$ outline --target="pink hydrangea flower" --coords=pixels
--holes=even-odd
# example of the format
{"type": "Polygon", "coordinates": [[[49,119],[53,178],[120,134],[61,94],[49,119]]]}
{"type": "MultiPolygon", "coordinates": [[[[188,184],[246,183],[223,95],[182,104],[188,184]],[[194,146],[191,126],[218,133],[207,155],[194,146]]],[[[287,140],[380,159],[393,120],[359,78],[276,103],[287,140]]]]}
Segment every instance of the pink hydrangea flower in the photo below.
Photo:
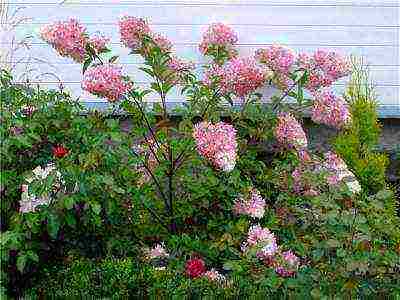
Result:
{"type": "Polygon", "coordinates": [[[232,171],[234,168],[236,163],[237,153],[236,131],[232,125],[221,122],[214,124],[205,121],[195,125],[193,134],[199,154],[207,159],[218,169],[228,172],[232,171]]]}
{"type": "Polygon", "coordinates": [[[194,63],[185,61],[175,56],[172,56],[170,60],[168,61],[167,66],[172,70],[177,73],[186,72],[193,70],[195,67],[194,63]]]}
{"type": "Polygon", "coordinates": [[[168,76],[169,81],[175,84],[179,82],[183,75],[193,70],[195,67],[194,63],[185,61],[175,56],[172,56],[170,60],[167,62],[167,66],[171,72],[173,74],[169,74],[168,76]]]}
{"type": "Polygon", "coordinates": [[[209,280],[214,282],[223,283],[226,279],[224,275],[223,275],[213,268],[212,269],[204,273],[204,277],[208,278],[209,280]]]}
{"type": "Polygon", "coordinates": [[[109,64],[107,65],[100,65],[90,68],[85,72],[84,77],[82,83],[82,88],[87,91],[97,96],[106,98],[111,102],[117,101],[128,91],[132,88],[132,83],[126,81],[123,77],[121,68],[115,65],[109,64]]]}
{"type": "Polygon", "coordinates": [[[359,183],[353,173],[349,170],[347,165],[343,159],[339,157],[336,153],[330,151],[325,153],[323,166],[329,173],[326,179],[329,185],[337,185],[344,182],[349,189],[353,193],[358,193],[361,191],[361,187],[359,183]]]}
{"type": "Polygon", "coordinates": [[[274,234],[270,232],[268,228],[263,228],[259,225],[253,225],[249,230],[247,240],[243,243],[241,248],[243,252],[247,252],[250,249],[256,247],[257,251],[256,254],[257,258],[262,259],[267,259],[273,256],[277,252],[278,248],[276,240],[274,234]]]}
{"type": "Polygon", "coordinates": [[[90,36],[89,43],[97,53],[98,53],[106,49],[107,47],[107,43],[109,43],[110,39],[98,33],[91,37],[90,36]]]}
{"type": "Polygon", "coordinates": [[[228,26],[222,23],[212,23],[207,29],[204,33],[199,48],[200,52],[205,55],[209,54],[209,51],[215,48],[221,48],[229,53],[231,57],[235,56],[236,52],[232,47],[238,42],[238,38],[235,32],[228,26]]]}
{"type": "Polygon", "coordinates": [[[305,149],[308,143],[306,135],[302,127],[298,121],[289,113],[280,113],[278,116],[278,122],[274,132],[275,137],[280,144],[290,147],[294,148],[297,150],[305,149]]]}
{"type": "Polygon", "coordinates": [[[268,66],[270,69],[279,74],[288,74],[292,68],[295,62],[296,57],[294,51],[284,46],[278,45],[272,45],[272,46],[262,49],[257,50],[255,56],[256,60],[268,66]]]}
{"type": "Polygon", "coordinates": [[[71,19],[67,21],[59,21],[52,24],[48,24],[41,28],[40,34],[42,39],[52,46],[62,56],[69,57],[78,62],[83,62],[86,50],[85,51],[85,47],[88,41],[88,36],[86,32],[86,28],[75,19],[71,19]]]}
{"type": "Polygon", "coordinates": [[[304,69],[309,72],[309,77],[307,85],[306,83],[306,88],[312,91],[318,90],[320,88],[329,86],[335,81],[341,78],[350,74],[351,67],[348,60],[335,52],[330,52],[323,50],[318,50],[311,55],[304,53],[299,55],[297,63],[299,67],[304,69]]]}
{"type": "Polygon", "coordinates": [[[313,106],[311,112],[311,117],[313,121],[320,124],[324,124],[330,126],[340,129],[350,122],[351,117],[348,105],[343,98],[335,96],[331,91],[326,90],[321,92],[316,92],[314,95],[314,99],[313,106]]]}
{"type": "Polygon", "coordinates": [[[259,219],[263,217],[265,212],[265,206],[266,204],[259,191],[253,188],[250,192],[248,196],[244,199],[243,196],[238,197],[235,202],[234,207],[233,209],[236,214],[242,214],[247,215],[254,218],[259,218],[259,219]]]}
{"type": "Polygon", "coordinates": [[[154,259],[165,258],[169,257],[169,255],[163,244],[157,244],[157,245],[150,249],[148,249],[145,251],[147,259],[154,259]]]}
{"type": "Polygon", "coordinates": [[[172,43],[169,39],[162,35],[158,33],[154,33],[152,32],[151,31],[150,36],[157,47],[163,52],[170,52],[172,48],[172,43]]]}
{"type": "Polygon", "coordinates": [[[300,261],[298,257],[290,250],[281,253],[279,258],[278,259],[277,265],[275,268],[275,272],[279,275],[283,277],[289,277],[294,275],[297,271],[300,265],[300,261]]]}
{"type": "Polygon", "coordinates": [[[210,69],[206,71],[204,83],[208,84],[212,83],[214,78],[218,79],[219,86],[222,93],[232,93],[239,97],[244,97],[263,85],[267,78],[267,73],[258,66],[253,58],[249,57],[250,58],[234,58],[230,60],[223,66],[213,65],[210,69]]]}
{"type": "Polygon", "coordinates": [[[151,33],[150,27],[144,19],[134,17],[130,16],[122,16],[119,21],[119,25],[121,41],[125,46],[133,50],[141,50],[143,42],[143,38],[151,33]]]}

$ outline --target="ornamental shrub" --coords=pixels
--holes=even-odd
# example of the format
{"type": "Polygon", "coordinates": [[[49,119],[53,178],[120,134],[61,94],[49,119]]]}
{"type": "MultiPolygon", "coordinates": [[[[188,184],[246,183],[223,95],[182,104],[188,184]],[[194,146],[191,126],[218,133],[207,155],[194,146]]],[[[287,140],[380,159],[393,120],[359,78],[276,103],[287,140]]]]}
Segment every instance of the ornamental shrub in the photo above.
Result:
{"type": "Polygon", "coordinates": [[[313,120],[345,132],[354,123],[348,103],[326,90],[334,81],[351,73],[348,59],[334,52],[319,50],[311,54],[295,52],[279,45],[257,50],[252,57],[238,57],[236,33],[226,25],[214,24],[205,33],[199,49],[209,60],[201,75],[194,72],[192,64],[177,57],[168,39],[153,31],[145,20],[124,15],[119,23],[122,44],[131,50],[131,55],[140,55],[145,63],[139,68],[153,79],[149,87],[140,88],[117,64],[118,58],[106,45],[107,38],[91,37],[84,26],[74,20],[47,25],[41,32],[43,38],[61,55],[82,64],[82,89],[109,101],[110,112],[89,111],[82,114],[82,107],[64,93],[15,86],[9,74],[2,72],[2,97],[7,98],[7,105],[3,111],[1,132],[7,147],[2,148],[2,155],[9,160],[1,175],[8,174],[1,187],[10,206],[3,211],[7,217],[1,237],[4,290],[8,295],[19,297],[25,295],[59,296],[122,297],[134,296],[195,298],[212,295],[228,297],[299,297],[303,298],[388,296],[399,295],[399,219],[389,215],[387,206],[392,195],[385,187],[375,194],[364,193],[354,164],[334,152],[316,153],[309,150],[307,136],[302,125],[303,113],[313,107],[313,120]],[[172,109],[167,104],[172,89],[178,89],[186,100],[182,106],[172,109]],[[264,104],[260,87],[277,89],[268,106],[264,104]],[[274,153],[264,161],[260,154],[266,144],[274,153]],[[160,101],[151,107],[146,101],[146,95],[158,96],[160,101]],[[123,120],[114,114],[118,111],[129,117],[130,126],[122,126],[123,120]]]}
{"type": "Polygon", "coordinates": [[[350,106],[352,121],[350,125],[335,138],[333,145],[335,149],[352,167],[360,181],[363,187],[365,192],[372,194],[377,192],[386,186],[385,172],[388,165],[389,161],[386,155],[377,151],[381,129],[381,125],[378,120],[377,109],[378,104],[373,86],[369,79],[368,71],[359,59],[353,58],[353,71],[350,82],[345,93],[345,97],[350,106]]]}

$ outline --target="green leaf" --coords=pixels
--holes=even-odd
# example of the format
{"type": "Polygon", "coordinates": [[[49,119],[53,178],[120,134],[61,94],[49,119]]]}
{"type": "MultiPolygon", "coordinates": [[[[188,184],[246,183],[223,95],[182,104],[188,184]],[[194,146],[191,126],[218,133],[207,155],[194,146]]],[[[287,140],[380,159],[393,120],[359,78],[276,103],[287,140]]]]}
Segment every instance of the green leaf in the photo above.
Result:
{"type": "Polygon", "coordinates": [[[71,227],[75,227],[76,225],[76,220],[74,216],[74,215],[69,212],[67,212],[65,216],[65,220],[68,226],[69,225],[71,227]]]}
{"type": "Polygon", "coordinates": [[[85,61],[83,65],[82,74],[83,74],[85,73],[87,69],[90,65],[92,63],[92,59],[91,57],[86,60],[85,61]]]}
{"type": "Polygon", "coordinates": [[[22,254],[17,257],[17,263],[16,261],[17,268],[19,272],[23,273],[24,269],[26,265],[26,263],[28,259],[27,255],[26,254],[22,254]]]}
{"type": "Polygon", "coordinates": [[[113,63],[120,57],[118,55],[114,55],[116,56],[112,56],[108,61],[109,63],[113,63]]]}
{"type": "Polygon", "coordinates": [[[97,215],[99,215],[101,211],[101,206],[100,204],[96,202],[92,202],[91,205],[92,211],[97,215]]]}
{"type": "Polygon", "coordinates": [[[47,227],[49,235],[54,239],[57,237],[58,231],[60,226],[60,222],[57,216],[53,214],[51,214],[48,216],[48,220],[47,227]]]}

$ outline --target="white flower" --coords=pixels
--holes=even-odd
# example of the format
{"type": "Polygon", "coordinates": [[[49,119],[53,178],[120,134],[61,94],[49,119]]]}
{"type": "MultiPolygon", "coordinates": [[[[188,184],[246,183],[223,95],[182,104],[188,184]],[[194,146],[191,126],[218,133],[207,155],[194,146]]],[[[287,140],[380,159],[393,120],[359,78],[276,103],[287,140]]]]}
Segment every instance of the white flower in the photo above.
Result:
{"type": "Polygon", "coordinates": [[[361,186],[357,180],[353,180],[355,181],[347,182],[346,183],[346,184],[349,189],[352,193],[358,194],[362,190],[361,186]]]}

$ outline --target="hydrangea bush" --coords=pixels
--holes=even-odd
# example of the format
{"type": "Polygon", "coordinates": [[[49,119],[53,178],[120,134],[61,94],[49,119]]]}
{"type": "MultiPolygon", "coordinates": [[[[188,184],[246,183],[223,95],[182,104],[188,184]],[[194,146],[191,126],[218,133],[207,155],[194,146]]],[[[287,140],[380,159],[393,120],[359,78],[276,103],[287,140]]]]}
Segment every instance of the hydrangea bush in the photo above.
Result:
{"type": "MultiPolygon", "coordinates": [[[[335,81],[352,73],[349,60],[335,52],[318,50],[313,53],[297,53],[279,44],[259,49],[250,57],[240,57],[236,47],[239,38],[231,27],[220,23],[212,24],[204,33],[198,50],[209,59],[200,76],[194,72],[194,64],[178,57],[168,39],[152,30],[146,20],[124,15],[118,22],[122,44],[144,60],[141,70],[153,78],[149,87],[139,87],[117,62],[118,55],[109,56],[108,39],[99,33],[91,37],[83,25],[74,19],[45,26],[40,34],[58,53],[82,65],[82,88],[93,95],[107,99],[113,111],[119,110],[129,116],[132,126],[123,129],[113,113],[89,112],[87,116],[80,115],[80,106],[63,94],[56,94],[56,101],[48,101],[51,95],[40,98],[42,92],[32,91],[35,101],[30,101],[30,94],[13,85],[10,77],[2,72],[2,97],[8,98],[7,109],[2,114],[2,133],[8,146],[2,149],[2,157],[10,156],[2,189],[9,202],[7,223],[1,241],[4,252],[1,265],[8,275],[8,294],[24,295],[27,285],[49,297],[52,293],[39,278],[55,265],[61,268],[78,259],[135,258],[135,278],[126,282],[128,295],[197,296],[212,294],[229,297],[267,296],[316,298],[341,296],[394,295],[399,292],[399,221],[396,217],[386,218],[391,212],[385,204],[391,193],[384,188],[377,194],[365,194],[352,170],[336,152],[318,153],[310,150],[307,136],[302,124],[303,117],[310,111],[313,122],[345,131],[353,122],[347,101],[328,89],[335,81]],[[186,101],[174,111],[167,107],[172,87],[177,87],[186,101]],[[260,88],[274,89],[276,93],[266,105],[260,88]],[[260,158],[263,145],[270,145],[275,150],[269,159],[260,158]],[[18,158],[28,151],[34,159],[17,168],[18,158]],[[151,108],[145,101],[149,94],[158,94],[159,102],[151,108]],[[18,175],[18,182],[12,182],[12,175],[18,175]]],[[[114,296],[107,282],[101,282],[105,287],[100,295],[85,282],[87,295],[105,297],[114,296]]],[[[70,292],[59,287],[53,296],[71,296],[70,292]]]]}

